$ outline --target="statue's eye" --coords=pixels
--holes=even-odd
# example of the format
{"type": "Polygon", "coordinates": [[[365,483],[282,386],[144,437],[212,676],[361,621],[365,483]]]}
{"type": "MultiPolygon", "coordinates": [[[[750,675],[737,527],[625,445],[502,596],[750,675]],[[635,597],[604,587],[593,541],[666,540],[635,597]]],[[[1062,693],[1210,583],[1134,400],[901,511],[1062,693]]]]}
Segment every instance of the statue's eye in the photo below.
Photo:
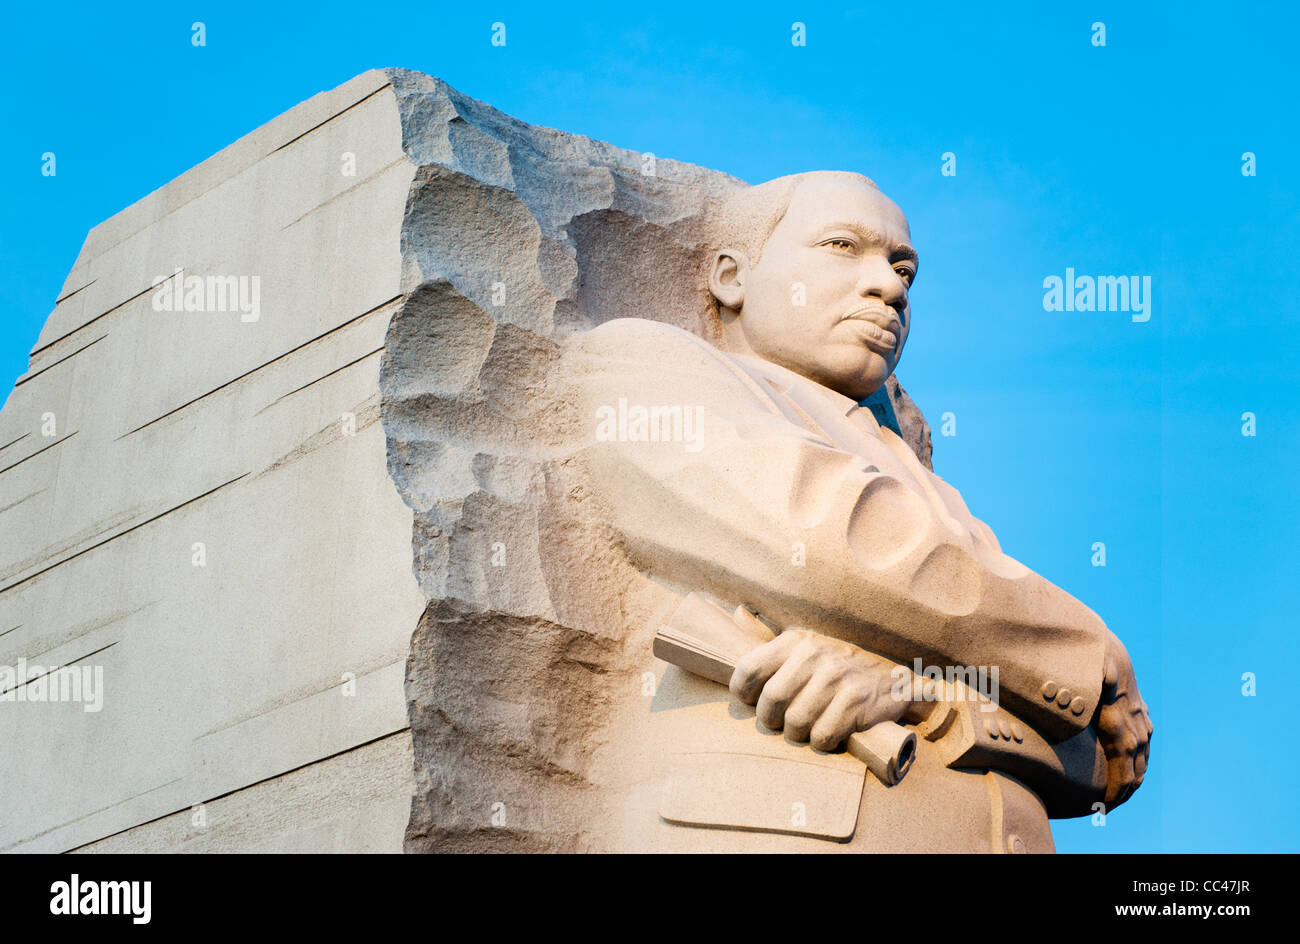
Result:
{"type": "Polygon", "coordinates": [[[825,244],[834,248],[846,251],[852,251],[855,247],[853,242],[846,238],[834,238],[826,242],[825,244]]]}
{"type": "Polygon", "coordinates": [[[895,271],[906,285],[910,286],[915,276],[915,272],[909,266],[903,265],[895,266],[895,271]]]}

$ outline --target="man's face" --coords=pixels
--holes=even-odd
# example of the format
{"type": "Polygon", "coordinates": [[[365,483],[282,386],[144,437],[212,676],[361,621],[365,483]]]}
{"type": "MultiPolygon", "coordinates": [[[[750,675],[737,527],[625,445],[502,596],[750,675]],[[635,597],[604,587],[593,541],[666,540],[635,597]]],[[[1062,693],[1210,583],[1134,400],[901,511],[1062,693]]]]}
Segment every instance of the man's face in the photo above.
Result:
{"type": "Polygon", "coordinates": [[[905,216],[893,202],[865,183],[834,176],[808,178],[796,188],[785,216],[769,237],[758,263],[737,274],[744,295],[738,323],[752,352],[858,401],[879,388],[896,366],[910,327],[908,292],[918,269],[905,216]]]}

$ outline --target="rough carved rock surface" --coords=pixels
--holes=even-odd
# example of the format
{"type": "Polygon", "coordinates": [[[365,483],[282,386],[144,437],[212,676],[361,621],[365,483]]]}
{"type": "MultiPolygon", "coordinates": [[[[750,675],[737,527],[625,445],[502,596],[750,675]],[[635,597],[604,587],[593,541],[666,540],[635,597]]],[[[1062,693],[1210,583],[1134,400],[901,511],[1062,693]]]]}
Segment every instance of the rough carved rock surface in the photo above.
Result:
{"type": "MultiPolygon", "coordinates": [[[[647,630],[663,603],[659,592],[631,567],[588,506],[564,446],[569,416],[562,384],[552,370],[565,337],[619,317],[658,320],[709,337],[702,277],[710,207],[744,183],[722,173],[660,158],[649,175],[645,156],[587,138],[523,124],[420,73],[389,72],[400,111],[404,150],[416,167],[402,229],[403,303],[390,319],[380,381],[390,475],[414,513],[413,566],[427,605],[412,642],[405,680],[418,781],[405,843],[408,851],[529,850],[600,850],[632,847],[637,825],[623,823],[606,790],[634,769],[637,746],[625,737],[653,662],[647,630]]],[[[929,468],[931,439],[923,416],[893,378],[869,403],[879,422],[896,430],[929,468]]]]}

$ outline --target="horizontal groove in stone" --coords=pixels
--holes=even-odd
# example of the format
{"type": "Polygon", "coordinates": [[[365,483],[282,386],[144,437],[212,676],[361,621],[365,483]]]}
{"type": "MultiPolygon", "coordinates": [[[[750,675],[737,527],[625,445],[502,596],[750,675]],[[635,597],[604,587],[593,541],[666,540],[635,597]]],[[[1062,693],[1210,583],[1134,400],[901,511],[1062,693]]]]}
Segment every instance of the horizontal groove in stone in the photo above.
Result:
{"type": "MultiPolygon", "coordinates": [[[[339,91],[334,89],[307,100],[289,111],[254,129],[234,142],[91,229],[76,265],[88,264],[165,217],[176,213],[196,200],[260,163],[269,153],[258,148],[256,138],[270,136],[273,125],[282,119],[292,121],[289,117],[298,107],[307,106],[318,98],[339,91]],[[167,200],[169,187],[176,189],[194,187],[197,191],[184,201],[173,205],[167,200]],[[114,237],[109,241],[98,234],[111,225],[114,237]],[[225,164],[226,173],[213,173],[214,169],[225,164]],[[165,207],[165,212],[156,213],[160,201],[165,207]]],[[[381,88],[391,86],[391,81],[386,80],[381,88]]]]}
{"type": "Polygon", "coordinates": [[[403,154],[393,161],[345,189],[314,206],[292,221],[281,226],[280,232],[283,232],[336,202],[352,195],[358,190],[371,184],[380,178],[395,166],[409,164],[409,158],[403,154]]]}
{"type": "Polygon", "coordinates": [[[156,423],[240,381],[265,368],[338,331],[401,300],[403,296],[398,295],[336,326],[321,334],[222,384],[117,437],[119,441],[156,423]]]}
{"type": "Polygon", "coordinates": [[[10,465],[0,469],[0,475],[16,467],[58,445],[77,435],[77,430],[58,439],[46,446],[13,463],[10,465]]]}
{"type": "Polygon", "coordinates": [[[0,852],[4,852],[22,843],[35,841],[58,830],[75,824],[143,796],[182,781],[183,777],[173,779],[159,785],[113,802],[108,805],[84,814],[66,822],[57,824],[30,836],[25,836],[0,848],[0,852]]]}
{"type": "Polygon", "coordinates": [[[30,433],[24,433],[4,445],[0,445],[0,452],[16,444],[26,438],[30,433]]]}
{"type": "Polygon", "coordinates": [[[225,487],[246,477],[248,473],[244,473],[228,481],[126,529],[72,554],[29,575],[0,588],[0,595],[36,578],[68,562],[155,521],[190,504],[208,496],[225,487]]]}
{"type": "Polygon", "coordinates": [[[59,365],[97,343],[105,339],[109,335],[105,334],[88,343],[66,355],[33,372],[20,377],[15,383],[15,387],[25,384],[39,376],[54,367],[59,365]]]}
{"type": "MultiPolygon", "coordinates": [[[[408,724],[397,729],[377,736],[319,758],[225,791],[197,802],[204,804],[210,804],[239,793],[277,780],[313,766],[323,763],[388,739],[400,736],[410,730],[408,724]]],[[[194,803],[167,811],[135,824],[67,849],[62,852],[72,852],[81,846],[106,840],[181,813],[192,811],[194,803]]],[[[167,783],[94,812],[103,812],[130,800],[178,782],[185,778],[178,778],[167,783]]],[[[44,831],[40,834],[20,841],[24,842],[34,840],[87,817],[80,818],[44,831]]],[[[3,847],[1,852],[10,847],[3,847]]]]}
{"type": "Polygon", "coordinates": [[[157,286],[151,285],[134,295],[108,309],[100,314],[76,327],[57,338],[32,350],[29,356],[33,358],[40,353],[68,338],[99,320],[131,303],[152,290],[157,286]]]}
{"type": "Polygon", "coordinates": [[[306,384],[292,390],[277,398],[271,405],[277,404],[291,396],[351,367],[384,351],[384,345],[373,350],[312,380],[306,384]]]}
{"type": "Polygon", "coordinates": [[[109,643],[64,664],[49,666],[45,672],[27,679],[17,682],[13,688],[0,691],[0,696],[14,692],[32,682],[49,676],[54,672],[81,662],[116,645],[121,640],[115,640],[109,643]]]}
{"type": "Polygon", "coordinates": [[[95,283],[98,280],[93,278],[92,279],[70,292],[56,298],[56,306],[62,303],[95,283]]]}
{"type": "Polygon", "coordinates": [[[391,82],[374,90],[355,102],[332,115],[310,128],[269,152],[268,156],[286,148],[290,145],[360,105],[372,97],[387,89],[392,87],[391,82]]]}

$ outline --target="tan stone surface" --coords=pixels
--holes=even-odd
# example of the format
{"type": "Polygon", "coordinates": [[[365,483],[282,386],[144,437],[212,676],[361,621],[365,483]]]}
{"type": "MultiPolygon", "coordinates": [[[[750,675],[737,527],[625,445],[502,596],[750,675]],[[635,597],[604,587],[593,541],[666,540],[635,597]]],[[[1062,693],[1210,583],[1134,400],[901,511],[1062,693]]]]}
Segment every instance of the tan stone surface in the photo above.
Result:
{"type": "Polygon", "coordinates": [[[409,732],[402,731],[203,803],[202,808],[182,811],[71,850],[86,853],[144,853],[162,851],[194,853],[399,853],[410,802],[412,756],[409,732]]]}
{"type": "Polygon", "coordinates": [[[97,665],[104,671],[103,709],[89,714],[78,704],[0,703],[5,772],[0,781],[0,850],[64,852],[112,835],[114,848],[399,848],[412,778],[383,777],[397,801],[354,779],[333,780],[334,760],[316,775],[373,835],[364,838],[347,818],[310,825],[261,786],[243,795],[259,825],[255,832],[215,817],[202,838],[142,825],[173,815],[188,820],[189,808],[407,729],[401,673],[421,601],[410,573],[410,517],[388,480],[378,392],[380,350],[401,290],[400,227],[413,169],[403,150],[400,118],[388,75],[372,71],[291,110],[92,230],[0,419],[0,664],[97,665]],[[239,311],[157,311],[152,281],[178,267],[190,275],[260,277],[260,318],[244,322],[239,311]],[[356,176],[342,174],[344,152],[356,156],[356,176]],[[355,676],[356,695],[342,695],[344,672],[355,676]],[[206,566],[194,567],[195,543],[204,545],[206,566]],[[43,436],[45,414],[53,414],[57,434],[43,436]]]}

